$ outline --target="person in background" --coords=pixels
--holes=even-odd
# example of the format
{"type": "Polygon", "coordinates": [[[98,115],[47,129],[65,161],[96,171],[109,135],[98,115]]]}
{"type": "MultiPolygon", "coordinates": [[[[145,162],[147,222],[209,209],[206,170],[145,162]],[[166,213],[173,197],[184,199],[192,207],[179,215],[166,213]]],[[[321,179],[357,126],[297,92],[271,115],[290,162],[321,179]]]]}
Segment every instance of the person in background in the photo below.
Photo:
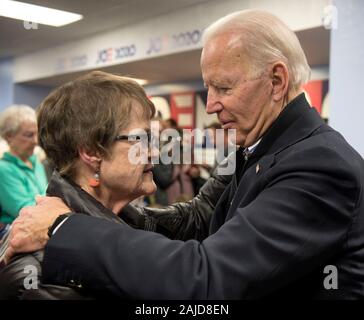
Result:
{"type": "Polygon", "coordinates": [[[191,152],[190,146],[188,144],[190,137],[189,135],[183,132],[182,128],[178,127],[171,128],[177,130],[179,134],[178,138],[173,140],[180,150],[180,153],[173,154],[172,161],[173,168],[171,180],[171,183],[167,189],[167,192],[169,204],[172,204],[176,202],[185,202],[191,200],[194,196],[193,180],[192,179],[194,174],[196,175],[195,169],[192,163],[184,163],[184,158],[185,154],[189,155],[191,152]]]}
{"type": "Polygon", "coordinates": [[[18,215],[19,210],[24,207],[35,204],[35,195],[45,195],[45,191],[47,186],[47,180],[44,168],[38,159],[34,154],[34,150],[37,144],[37,125],[35,112],[31,107],[24,105],[13,105],[4,110],[0,115],[0,135],[8,143],[8,151],[5,152],[0,160],[0,221],[1,225],[0,238],[5,231],[18,215]]]}
{"type": "MultiPolygon", "coordinates": [[[[165,120],[162,124],[164,130],[161,132],[161,140],[165,140],[162,136],[167,133],[168,139],[166,141],[169,145],[170,149],[164,151],[173,157],[169,165],[165,165],[164,178],[164,183],[165,193],[167,197],[167,204],[172,204],[176,202],[185,202],[191,200],[194,196],[193,175],[196,175],[196,171],[193,165],[189,163],[187,164],[183,163],[183,152],[189,153],[192,151],[188,148],[185,148],[185,144],[188,137],[184,135],[183,129],[179,127],[176,121],[172,118],[165,120]],[[175,130],[174,134],[178,133],[178,137],[173,136],[168,136],[168,134],[171,134],[175,130]],[[175,146],[179,149],[179,153],[175,153],[175,146]]],[[[161,158],[163,158],[163,151],[161,152],[161,158]]],[[[160,166],[155,169],[159,170],[160,166]]]]}
{"type": "Polygon", "coordinates": [[[0,136],[0,159],[3,156],[4,152],[8,151],[9,147],[8,149],[8,145],[6,141],[0,136]]]}
{"type": "MultiPolygon", "coordinates": [[[[159,143],[159,163],[155,163],[153,169],[153,178],[155,183],[157,187],[157,190],[154,195],[149,196],[150,206],[156,207],[169,205],[167,190],[172,183],[173,165],[172,163],[165,163],[162,160],[161,153],[165,151],[163,151],[163,147],[166,142],[161,140],[159,143]]],[[[165,128],[166,122],[161,118],[156,118],[152,121],[158,121],[159,125],[159,132],[151,133],[159,137],[165,128]]]]}
{"type": "Polygon", "coordinates": [[[167,189],[167,192],[169,204],[172,204],[176,202],[182,202],[191,200],[194,196],[194,191],[192,178],[191,173],[197,175],[195,171],[196,168],[190,164],[179,164],[173,163],[172,183],[170,185],[167,189]]]}
{"type": "Polygon", "coordinates": [[[164,129],[173,129],[180,130],[179,128],[176,120],[172,118],[171,118],[164,120],[164,129]]]}

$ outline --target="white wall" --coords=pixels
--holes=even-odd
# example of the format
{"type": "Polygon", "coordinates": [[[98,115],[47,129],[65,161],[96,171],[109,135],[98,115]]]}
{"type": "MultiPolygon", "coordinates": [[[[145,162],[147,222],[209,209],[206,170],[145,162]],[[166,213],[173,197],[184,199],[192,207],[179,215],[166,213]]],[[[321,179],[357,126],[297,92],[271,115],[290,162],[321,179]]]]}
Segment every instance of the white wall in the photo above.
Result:
{"type": "Polygon", "coordinates": [[[337,129],[360,154],[364,157],[364,130],[363,128],[364,116],[363,95],[364,91],[364,43],[363,39],[364,31],[364,1],[360,0],[336,0],[334,3],[337,8],[338,18],[338,24],[336,29],[332,29],[331,38],[330,63],[330,125],[337,129]]]}
{"type": "Polygon", "coordinates": [[[7,59],[0,59],[0,111],[4,109],[8,106],[13,103],[14,90],[13,89],[13,60],[9,58],[7,59]]]}

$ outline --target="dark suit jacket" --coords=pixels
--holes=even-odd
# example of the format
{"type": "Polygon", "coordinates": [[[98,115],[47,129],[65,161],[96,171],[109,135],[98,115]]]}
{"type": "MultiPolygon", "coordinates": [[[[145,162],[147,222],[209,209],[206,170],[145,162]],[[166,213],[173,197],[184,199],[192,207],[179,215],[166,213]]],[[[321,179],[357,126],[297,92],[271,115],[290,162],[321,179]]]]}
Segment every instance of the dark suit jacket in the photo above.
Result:
{"type": "Polygon", "coordinates": [[[59,284],[78,283],[85,287],[108,291],[118,296],[145,299],[218,299],[287,298],[362,298],[364,294],[364,226],[363,193],[364,167],[362,158],[348,144],[341,135],[325,124],[315,110],[310,107],[302,93],[287,106],[262,139],[259,145],[246,163],[238,151],[236,175],[232,182],[222,195],[212,219],[209,235],[202,235],[205,239],[201,242],[193,240],[185,241],[171,240],[159,234],[133,229],[125,225],[117,225],[95,218],[76,214],[69,218],[51,239],[46,247],[43,268],[43,281],[59,284]],[[324,273],[326,265],[333,265],[337,272],[337,280],[334,272],[324,273]]]}

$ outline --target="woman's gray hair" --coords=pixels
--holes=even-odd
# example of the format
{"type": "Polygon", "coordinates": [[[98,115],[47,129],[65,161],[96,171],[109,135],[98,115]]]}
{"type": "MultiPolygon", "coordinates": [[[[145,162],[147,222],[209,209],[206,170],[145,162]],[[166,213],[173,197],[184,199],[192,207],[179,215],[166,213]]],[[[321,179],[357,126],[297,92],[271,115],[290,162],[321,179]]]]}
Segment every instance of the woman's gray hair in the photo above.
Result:
{"type": "Polygon", "coordinates": [[[302,85],[309,80],[311,71],[302,48],[296,35],[287,25],[274,15],[264,11],[258,10],[244,10],[227,15],[212,24],[205,30],[202,41],[204,46],[207,41],[217,36],[223,34],[229,34],[236,35],[238,40],[242,43],[243,52],[253,65],[252,70],[256,69],[255,77],[262,73],[268,64],[280,61],[286,64],[289,72],[290,80],[289,90],[298,91],[302,85]]]}
{"type": "Polygon", "coordinates": [[[9,136],[13,135],[17,133],[22,123],[27,121],[36,123],[36,114],[34,109],[29,106],[25,105],[11,105],[0,113],[0,136],[5,139],[9,136]]]}

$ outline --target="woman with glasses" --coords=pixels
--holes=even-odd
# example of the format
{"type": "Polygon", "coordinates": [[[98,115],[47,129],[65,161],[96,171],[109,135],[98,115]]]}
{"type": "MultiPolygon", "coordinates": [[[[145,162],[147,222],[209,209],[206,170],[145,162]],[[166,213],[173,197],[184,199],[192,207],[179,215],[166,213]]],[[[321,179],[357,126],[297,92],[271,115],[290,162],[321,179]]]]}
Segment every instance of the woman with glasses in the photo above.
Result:
{"type": "MultiPolygon", "coordinates": [[[[72,211],[79,212],[118,223],[125,223],[121,210],[131,201],[141,196],[153,194],[156,189],[153,179],[150,149],[150,121],[155,112],[154,105],[147,97],[142,87],[130,79],[95,71],[55,89],[41,104],[38,111],[38,119],[39,141],[53,167],[56,168],[48,186],[47,195],[60,197],[72,211]]],[[[25,298],[70,299],[83,297],[75,291],[81,289],[74,283],[69,283],[74,289],[38,285],[38,278],[41,274],[42,252],[21,256],[17,256],[0,273],[0,299],[25,298]],[[23,269],[28,265],[35,266],[37,290],[28,290],[23,285],[27,275],[23,269]]],[[[35,170],[38,165],[30,157],[36,142],[37,127],[34,122],[15,131],[17,141],[22,141],[21,148],[17,145],[17,162],[23,161],[24,170],[35,170]]],[[[38,189],[34,187],[34,194],[42,192],[45,182],[38,189]]],[[[32,181],[36,187],[40,183],[35,175],[32,181]]],[[[128,224],[133,225],[129,215],[128,224]]]]}
{"type": "MultiPolygon", "coordinates": [[[[199,237],[209,225],[211,215],[218,199],[217,195],[221,193],[230,181],[230,176],[213,175],[202,189],[199,195],[189,203],[177,204],[164,209],[138,208],[126,204],[142,195],[149,195],[156,190],[151,171],[150,156],[151,135],[149,129],[149,121],[154,113],[154,107],[141,87],[132,80],[100,72],[93,72],[53,91],[40,106],[38,113],[39,136],[40,144],[46,152],[49,160],[56,169],[48,186],[47,195],[60,197],[71,211],[109,220],[119,224],[127,224],[135,228],[157,232],[171,238],[185,240],[199,237]]],[[[42,251],[31,254],[15,256],[0,273],[0,299],[79,299],[90,298],[90,290],[85,290],[80,283],[71,279],[67,287],[40,284],[42,251]],[[35,270],[27,270],[28,266],[35,266],[35,270]]],[[[6,244],[0,245],[0,265],[5,252],[6,244]]],[[[93,298],[98,297],[98,288],[91,288],[93,298]]],[[[47,235],[52,235],[56,230],[49,229],[47,235]]],[[[61,216],[62,222],[66,218],[61,216]]]]}
{"type": "Polygon", "coordinates": [[[18,215],[19,210],[24,207],[35,204],[35,195],[45,195],[47,180],[44,168],[37,158],[34,154],[34,149],[37,144],[37,127],[35,111],[31,107],[23,105],[13,105],[4,110],[0,115],[0,136],[7,142],[9,150],[3,154],[0,160],[0,240],[11,224],[18,215]]]}

